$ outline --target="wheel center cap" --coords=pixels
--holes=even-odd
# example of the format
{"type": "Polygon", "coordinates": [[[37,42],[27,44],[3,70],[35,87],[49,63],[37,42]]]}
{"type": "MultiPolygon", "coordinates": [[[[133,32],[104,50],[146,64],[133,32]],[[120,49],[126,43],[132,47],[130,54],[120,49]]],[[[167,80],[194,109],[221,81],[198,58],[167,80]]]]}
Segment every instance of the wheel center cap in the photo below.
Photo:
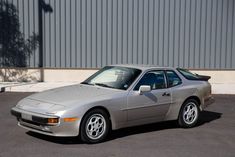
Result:
{"type": "Polygon", "coordinates": [[[191,109],[188,114],[191,116],[193,113],[193,111],[191,109]]]}
{"type": "Polygon", "coordinates": [[[97,123],[96,125],[95,123],[94,128],[94,129],[98,129],[99,128],[97,123]]]}

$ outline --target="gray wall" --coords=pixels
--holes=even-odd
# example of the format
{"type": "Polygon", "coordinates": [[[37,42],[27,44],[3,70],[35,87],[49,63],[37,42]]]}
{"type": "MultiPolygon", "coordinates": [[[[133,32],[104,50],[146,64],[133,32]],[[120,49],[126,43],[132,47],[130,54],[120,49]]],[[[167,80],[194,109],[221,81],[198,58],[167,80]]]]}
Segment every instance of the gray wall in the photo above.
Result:
{"type": "MultiPolygon", "coordinates": [[[[108,64],[126,63],[153,64],[163,66],[177,66],[195,69],[235,69],[235,0],[44,0],[51,5],[53,12],[43,14],[44,66],[54,68],[90,68],[101,67],[108,64]]],[[[24,32],[26,37],[34,31],[38,32],[37,0],[9,0],[18,6],[21,24],[21,28],[24,32]]],[[[38,51],[35,51],[28,62],[30,67],[38,67],[38,51]]]]}

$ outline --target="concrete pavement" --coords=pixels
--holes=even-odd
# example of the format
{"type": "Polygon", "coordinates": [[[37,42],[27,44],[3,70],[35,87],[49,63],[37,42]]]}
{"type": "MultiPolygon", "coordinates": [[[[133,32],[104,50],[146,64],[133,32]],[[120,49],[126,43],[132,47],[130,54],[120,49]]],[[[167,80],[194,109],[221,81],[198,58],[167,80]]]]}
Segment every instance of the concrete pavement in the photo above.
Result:
{"type": "MultiPolygon", "coordinates": [[[[37,82],[33,83],[18,83],[8,84],[4,86],[4,84],[2,84],[2,88],[5,88],[5,91],[10,92],[40,92],[42,91],[51,89],[60,87],[65,86],[76,84],[80,83],[78,82],[37,82]]],[[[0,82],[0,86],[1,88],[1,84],[0,82]]]]}
{"type": "Polygon", "coordinates": [[[53,156],[60,157],[128,157],[234,157],[235,151],[235,113],[235,96],[229,95],[214,95],[215,99],[215,103],[207,108],[201,115],[198,126],[188,129],[178,128],[174,121],[158,123],[122,129],[112,132],[111,133],[107,141],[102,143],[93,145],[85,144],[76,138],[59,138],[41,135],[27,131],[17,126],[17,122],[15,117],[11,116],[10,109],[21,99],[33,93],[23,93],[5,92],[0,94],[0,117],[1,121],[0,130],[0,157],[43,157],[49,157],[53,156]]]}
{"type": "MultiPolygon", "coordinates": [[[[44,82],[26,83],[8,82],[0,82],[0,89],[10,92],[38,92],[54,88],[71,85],[81,83],[77,81],[69,81],[67,82],[44,82]]],[[[229,83],[231,84],[213,83],[212,84],[212,94],[235,94],[235,84],[229,83]]]]}

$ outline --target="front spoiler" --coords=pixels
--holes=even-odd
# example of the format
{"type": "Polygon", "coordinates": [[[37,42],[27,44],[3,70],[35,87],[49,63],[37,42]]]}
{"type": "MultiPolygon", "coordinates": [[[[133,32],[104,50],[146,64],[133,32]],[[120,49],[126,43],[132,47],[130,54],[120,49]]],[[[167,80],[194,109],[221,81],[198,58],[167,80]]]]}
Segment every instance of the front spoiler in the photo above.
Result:
{"type": "Polygon", "coordinates": [[[46,135],[55,136],[59,136],[63,137],[70,136],[77,136],[79,133],[79,128],[80,120],[78,120],[74,122],[65,122],[61,119],[60,119],[58,124],[54,125],[48,125],[44,123],[42,122],[44,121],[37,122],[39,121],[35,121],[34,122],[35,118],[30,121],[28,120],[22,119],[21,115],[24,114],[28,114],[32,116],[33,117],[38,117],[35,119],[40,120],[46,118],[52,118],[59,117],[52,115],[45,115],[27,111],[14,107],[13,109],[12,107],[11,114],[14,115],[17,119],[18,123],[18,127],[19,126],[30,131],[35,132],[46,135]]]}

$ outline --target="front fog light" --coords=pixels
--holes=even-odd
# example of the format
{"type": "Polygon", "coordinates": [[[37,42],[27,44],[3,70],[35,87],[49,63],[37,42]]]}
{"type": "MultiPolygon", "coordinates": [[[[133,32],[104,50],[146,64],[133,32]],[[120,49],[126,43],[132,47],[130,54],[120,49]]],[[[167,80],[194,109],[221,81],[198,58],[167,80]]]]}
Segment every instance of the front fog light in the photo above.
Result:
{"type": "Polygon", "coordinates": [[[48,118],[47,121],[48,124],[57,124],[59,122],[59,118],[48,118]]]}

